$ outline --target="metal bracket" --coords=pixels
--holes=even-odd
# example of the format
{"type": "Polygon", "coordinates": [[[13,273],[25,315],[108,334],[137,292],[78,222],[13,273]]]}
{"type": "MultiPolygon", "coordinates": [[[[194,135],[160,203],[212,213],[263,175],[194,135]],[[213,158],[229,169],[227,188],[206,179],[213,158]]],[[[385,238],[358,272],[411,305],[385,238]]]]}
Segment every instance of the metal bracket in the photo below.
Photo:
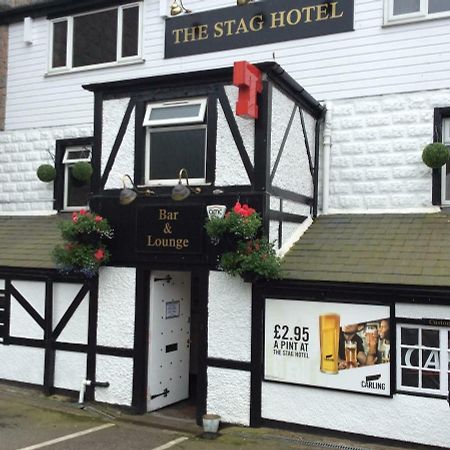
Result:
{"type": "Polygon", "coordinates": [[[170,391],[166,388],[165,388],[163,392],[158,394],[153,395],[149,398],[152,400],[154,399],[162,396],[167,397],[167,396],[170,391]]]}
{"type": "Polygon", "coordinates": [[[165,276],[167,277],[161,278],[155,278],[154,280],[155,282],[162,281],[170,282],[172,281],[172,277],[169,275],[165,276]]]}

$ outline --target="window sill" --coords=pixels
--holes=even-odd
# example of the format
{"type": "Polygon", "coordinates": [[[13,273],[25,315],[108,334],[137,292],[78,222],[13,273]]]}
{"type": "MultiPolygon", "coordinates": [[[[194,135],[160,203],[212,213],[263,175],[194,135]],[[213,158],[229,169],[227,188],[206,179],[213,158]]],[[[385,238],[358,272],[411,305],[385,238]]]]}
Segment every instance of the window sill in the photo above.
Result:
{"type": "Polygon", "coordinates": [[[393,19],[387,20],[386,18],[381,28],[387,28],[398,25],[402,25],[430,21],[448,18],[450,17],[450,11],[444,13],[440,13],[424,16],[419,16],[403,18],[393,19]]]}
{"type": "Polygon", "coordinates": [[[73,73],[84,72],[88,71],[105,69],[109,68],[126,66],[131,65],[141,64],[145,63],[145,59],[141,58],[137,58],[135,59],[118,62],[107,63],[81,67],[69,69],[57,69],[49,71],[44,75],[45,78],[73,73]]]}

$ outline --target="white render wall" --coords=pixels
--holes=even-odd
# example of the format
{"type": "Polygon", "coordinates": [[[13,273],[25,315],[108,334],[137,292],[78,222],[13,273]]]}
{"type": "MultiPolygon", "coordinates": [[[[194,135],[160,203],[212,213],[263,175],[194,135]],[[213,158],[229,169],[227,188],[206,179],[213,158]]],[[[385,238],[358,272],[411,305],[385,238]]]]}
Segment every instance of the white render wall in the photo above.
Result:
{"type": "Polygon", "coordinates": [[[207,381],[208,385],[207,400],[207,413],[216,414],[220,415],[223,422],[249,426],[250,422],[250,372],[228,369],[212,367],[208,367],[207,372],[207,381]]]}
{"type": "Polygon", "coordinates": [[[347,99],[333,102],[332,111],[331,158],[329,212],[343,212],[355,210],[389,209],[401,211],[406,208],[431,208],[431,191],[432,187],[431,170],[423,164],[421,157],[424,146],[433,141],[433,113],[435,107],[448,107],[450,103],[450,89],[347,99]]]}
{"type": "MultiPolygon", "coordinates": [[[[42,164],[54,164],[49,152],[54,156],[56,140],[92,136],[93,132],[92,125],[54,127],[0,132],[0,213],[18,213],[51,212],[53,208],[53,183],[43,183],[36,177],[36,170],[42,164]]],[[[91,118],[92,113],[84,119],[91,118]]]]}
{"type": "Polygon", "coordinates": [[[40,385],[42,385],[44,380],[44,349],[10,345],[0,345],[0,358],[3,363],[0,366],[0,379],[40,385]]]}
{"type": "Polygon", "coordinates": [[[371,396],[370,402],[359,394],[276,383],[262,382],[262,418],[300,424],[308,426],[341,431],[389,439],[405,440],[426,445],[434,445],[448,448],[450,444],[450,428],[442,425],[448,423],[449,413],[449,405],[445,399],[438,399],[408,395],[395,394],[393,398],[388,398],[371,396]]]}
{"type": "Polygon", "coordinates": [[[136,281],[136,268],[106,267],[101,267],[99,274],[98,309],[97,344],[101,346],[105,346],[125,348],[134,348],[135,301],[136,281]]]}
{"type": "Polygon", "coordinates": [[[252,284],[244,282],[238,277],[232,277],[224,272],[216,271],[210,271],[209,276],[208,321],[208,357],[249,362],[251,358],[251,306],[252,284]]]}
{"type": "MultiPolygon", "coordinates": [[[[86,117],[92,117],[93,96],[80,87],[85,84],[230,66],[237,60],[247,60],[251,62],[276,61],[310,93],[319,100],[413,91],[418,89],[439,89],[448,87],[450,35],[449,18],[387,27],[383,27],[383,2],[379,0],[355,0],[355,31],[284,42],[164,60],[163,56],[164,40],[164,20],[160,14],[160,1],[144,0],[144,13],[143,62],[139,64],[119,66],[51,76],[46,76],[48,55],[48,24],[44,17],[33,19],[33,44],[27,46],[23,41],[23,21],[10,26],[6,121],[6,129],[19,129],[44,126],[86,123],[86,117]]],[[[222,6],[233,6],[235,2],[224,0],[215,1],[212,6],[209,0],[190,0],[189,6],[194,12],[222,6]]]]}

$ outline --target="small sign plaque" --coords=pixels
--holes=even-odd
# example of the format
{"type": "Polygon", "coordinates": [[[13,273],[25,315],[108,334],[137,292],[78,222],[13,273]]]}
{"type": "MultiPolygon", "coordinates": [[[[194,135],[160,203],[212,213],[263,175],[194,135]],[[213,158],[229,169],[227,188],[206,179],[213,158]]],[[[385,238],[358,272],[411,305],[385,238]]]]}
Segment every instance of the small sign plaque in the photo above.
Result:
{"type": "Polygon", "coordinates": [[[169,301],[171,302],[166,302],[166,319],[177,318],[180,316],[180,301],[169,301]]]}

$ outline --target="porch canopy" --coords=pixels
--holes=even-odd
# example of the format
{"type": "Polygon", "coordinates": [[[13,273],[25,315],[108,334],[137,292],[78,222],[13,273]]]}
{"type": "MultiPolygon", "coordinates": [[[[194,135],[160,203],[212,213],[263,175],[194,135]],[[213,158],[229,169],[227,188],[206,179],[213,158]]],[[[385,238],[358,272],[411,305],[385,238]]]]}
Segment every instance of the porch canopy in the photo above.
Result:
{"type": "Polygon", "coordinates": [[[366,283],[445,287],[450,286],[450,215],[443,213],[433,214],[387,214],[365,215],[334,215],[320,216],[290,250],[283,259],[284,278],[290,280],[328,282],[366,283]]]}

